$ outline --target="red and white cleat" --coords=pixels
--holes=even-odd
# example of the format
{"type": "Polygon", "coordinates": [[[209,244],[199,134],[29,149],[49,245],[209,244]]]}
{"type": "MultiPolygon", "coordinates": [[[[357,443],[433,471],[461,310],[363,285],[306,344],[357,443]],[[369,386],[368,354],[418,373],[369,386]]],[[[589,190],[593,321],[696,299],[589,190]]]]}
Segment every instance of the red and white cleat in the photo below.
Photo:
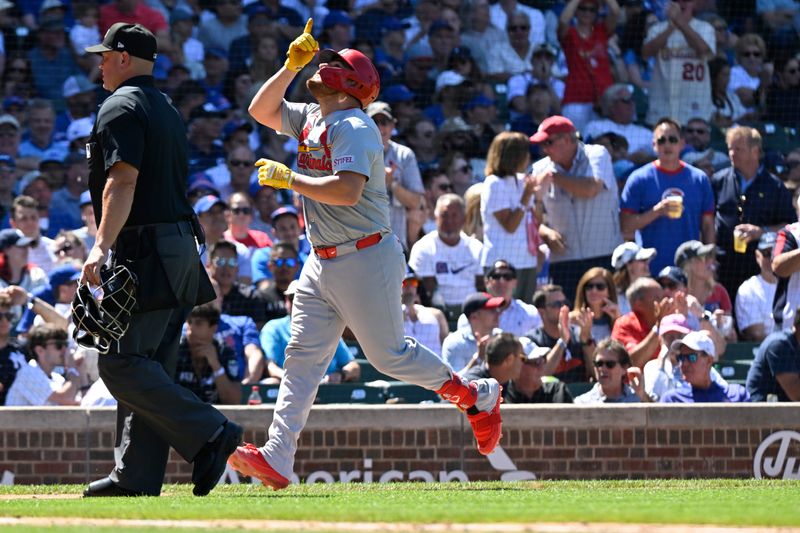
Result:
{"type": "Polygon", "coordinates": [[[274,490],[280,490],[288,487],[290,481],[272,468],[264,457],[259,448],[250,443],[246,443],[242,446],[239,446],[236,450],[228,459],[228,464],[238,472],[244,475],[258,479],[266,486],[270,487],[274,490]]]}

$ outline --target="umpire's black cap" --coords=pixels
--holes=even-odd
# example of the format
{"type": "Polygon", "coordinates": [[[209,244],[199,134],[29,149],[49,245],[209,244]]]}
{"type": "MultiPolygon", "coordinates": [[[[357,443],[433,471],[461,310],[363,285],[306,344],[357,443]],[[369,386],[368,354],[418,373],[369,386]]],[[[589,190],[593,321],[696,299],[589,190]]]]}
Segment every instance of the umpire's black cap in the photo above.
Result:
{"type": "Polygon", "coordinates": [[[157,55],[157,44],[155,36],[147,29],[139,24],[134,24],[119,22],[112,25],[106,33],[102,43],[84,48],[87,53],[101,53],[111,51],[127,52],[131,55],[149,61],[154,62],[157,55]]]}

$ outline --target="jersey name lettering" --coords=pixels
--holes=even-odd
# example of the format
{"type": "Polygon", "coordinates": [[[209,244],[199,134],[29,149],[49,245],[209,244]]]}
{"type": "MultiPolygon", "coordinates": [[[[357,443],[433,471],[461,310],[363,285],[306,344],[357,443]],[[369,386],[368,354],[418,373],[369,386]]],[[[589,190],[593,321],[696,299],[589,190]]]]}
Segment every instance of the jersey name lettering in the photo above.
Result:
{"type": "Polygon", "coordinates": [[[298,169],[329,171],[332,171],[332,167],[330,159],[328,156],[324,156],[320,159],[315,158],[309,153],[299,153],[298,156],[297,163],[298,169]]]}

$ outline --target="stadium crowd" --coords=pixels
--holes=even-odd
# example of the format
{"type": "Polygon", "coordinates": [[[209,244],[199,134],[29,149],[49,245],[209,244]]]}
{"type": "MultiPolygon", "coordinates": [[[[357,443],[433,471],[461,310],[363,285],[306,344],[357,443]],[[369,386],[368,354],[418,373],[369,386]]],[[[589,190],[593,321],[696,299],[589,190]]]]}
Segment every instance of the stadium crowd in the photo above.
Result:
{"type": "MultiPolygon", "coordinates": [[[[87,186],[87,151],[97,106],[107,95],[98,82],[98,57],[84,52],[116,21],[139,22],[158,36],[155,80],[183,116],[190,147],[187,192],[209,244],[202,257],[216,288],[218,300],[195,308],[186,322],[175,379],[209,403],[241,403],[243,385],[280,383],[295,281],[313,249],[305,238],[301,200],[290,191],[258,186],[254,163],[261,156],[294,166],[299,156],[297,142],[252,121],[246,109],[256,90],[283,66],[283,52],[310,16],[322,48],[357,48],[373,59],[381,75],[381,96],[365,110],[382,134],[392,229],[406,248],[409,267],[402,293],[406,332],[437,352],[456,371],[470,377],[494,377],[503,384],[506,402],[639,402],[800,401],[800,226],[798,222],[800,183],[800,4],[791,0],[527,0],[349,0],[110,0],[0,0],[0,405],[106,405],[115,402],[97,376],[97,353],[74,344],[69,310],[96,228],[87,186]],[[715,368],[730,343],[760,343],[745,384],[728,382],[715,368]],[[566,384],[587,383],[586,392],[573,398],[566,384]]],[[[324,382],[358,382],[362,371],[344,341],[332,356],[324,382]]],[[[307,68],[290,90],[290,100],[303,102],[307,68]]]]}

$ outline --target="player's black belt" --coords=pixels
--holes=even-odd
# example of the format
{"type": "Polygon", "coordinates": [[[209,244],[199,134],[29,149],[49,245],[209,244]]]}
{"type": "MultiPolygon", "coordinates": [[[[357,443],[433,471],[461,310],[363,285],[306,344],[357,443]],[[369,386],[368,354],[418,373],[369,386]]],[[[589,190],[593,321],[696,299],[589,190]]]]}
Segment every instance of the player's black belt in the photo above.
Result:
{"type": "Polygon", "coordinates": [[[176,221],[178,222],[157,223],[122,227],[120,234],[132,232],[140,232],[146,230],[156,236],[164,236],[193,234],[192,226],[189,221],[176,221]]]}

